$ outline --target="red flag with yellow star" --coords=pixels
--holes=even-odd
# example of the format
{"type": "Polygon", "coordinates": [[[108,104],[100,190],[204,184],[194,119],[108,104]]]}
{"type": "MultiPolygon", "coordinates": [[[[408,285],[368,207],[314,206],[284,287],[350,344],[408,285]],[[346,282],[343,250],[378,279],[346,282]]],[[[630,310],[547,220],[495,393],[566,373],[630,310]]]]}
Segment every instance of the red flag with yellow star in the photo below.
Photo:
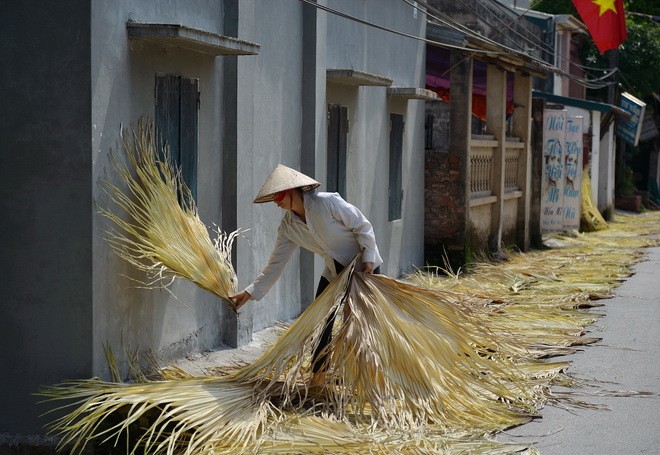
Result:
{"type": "Polygon", "coordinates": [[[572,0],[574,5],[582,19],[586,25],[600,53],[603,54],[606,50],[618,48],[621,43],[626,40],[627,34],[623,4],[623,0],[572,0]]]}

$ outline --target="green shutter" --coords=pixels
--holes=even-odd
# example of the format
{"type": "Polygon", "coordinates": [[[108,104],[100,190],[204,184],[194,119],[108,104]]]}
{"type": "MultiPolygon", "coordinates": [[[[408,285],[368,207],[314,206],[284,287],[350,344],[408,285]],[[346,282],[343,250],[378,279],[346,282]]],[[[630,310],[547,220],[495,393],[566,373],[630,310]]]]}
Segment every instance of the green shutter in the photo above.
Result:
{"type": "Polygon", "coordinates": [[[333,104],[328,106],[328,129],[327,152],[327,174],[326,187],[329,192],[338,192],[342,197],[346,198],[346,167],[347,155],[348,133],[348,108],[344,106],[333,104]]]}
{"type": "Polygon", "coordinates": [[[180,162],[182,177],[190,189],[194,198],[197,199],[198,140],[198,117],[199,83],[197,79],[191,79],[180,77],[180,126],[179,130],[180,150],[180,162]]]}
{"type": "Polygon", "coordinates": [[[389,192],[388,217],[389,221],[395,220],[401,218],[403,193],[402,184],[402,161],[404,124],[403,115],[399,114],[390,114],[390,149],[389,172],[389,192]]]}
{"type": "Polygon", "coordinates": [[[165,146],[169,147],[171,163],[177,166],[180,161],[179,138],[180,111],[179,106],[179,79],[177,75],[161,74],[156,74],[156,82],[155,95],[156,99],[155,120],[159,151],[165,146]]]}
{"type": "Polygon", "coordinates": [[[169,147],[171,164],[180,171],[183,179],[191,191],[192,195],[196,200],[197,192],[198,128],[199,85],[198,79],[191,79],[176,75],[164,74],[156,74],[155,91],[156,104],[155,113],[156,130],[159,149],[165,145],[169,147]]]}

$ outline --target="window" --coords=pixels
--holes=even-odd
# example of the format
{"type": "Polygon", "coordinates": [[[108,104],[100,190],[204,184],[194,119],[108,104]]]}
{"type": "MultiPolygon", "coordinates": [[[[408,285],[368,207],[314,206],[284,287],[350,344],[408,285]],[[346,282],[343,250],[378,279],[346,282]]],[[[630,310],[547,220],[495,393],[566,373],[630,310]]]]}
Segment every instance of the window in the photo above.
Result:
{"type": "Polygon", "coordinates": [[[403,115],[391,113],[390,116],[390,142],[389,165],[389,193],[388,216],[389,222],[401,218],[403,193],[402,184],[402,160],[404,124],[403,115]]]}
{"type": "Polygon", "coordinates": [[[337,192],[344,198],[346,198],[346,162],[347,158],[348,126],[348,107],[335,104],[328,105],[328,128],[327,151],[327,191],[332,192],[337,192]]]}
{"type": "Polygon", "coordinates": [[[156,74],[155,91],[156,104],[155,109],[155,117],[156,131],[159,149],[164,145],[169,145],[171,164],[180,170],[183,179],[191,191],[193,198],[197,198],[198,120],[199,94],[199,80],[176,75],[164,74],[156,74]]]}

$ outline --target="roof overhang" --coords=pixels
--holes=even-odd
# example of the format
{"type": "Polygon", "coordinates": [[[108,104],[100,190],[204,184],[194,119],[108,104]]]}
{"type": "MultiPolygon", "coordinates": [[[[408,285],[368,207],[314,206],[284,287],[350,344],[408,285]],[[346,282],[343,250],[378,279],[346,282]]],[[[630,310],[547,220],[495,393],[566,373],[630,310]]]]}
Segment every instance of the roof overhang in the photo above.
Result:
{"type": "Polygon", "coordinates": [[[587,35],[588,31],[584,23],[579,20],[572,15],[563,14],[561,15],[555,15],[555,22],[558,29],[564,30],[568,30],[574,33],[583,33],[587,35]]]}
{"type": "Polygon", "coordinates": [[[126,26],[129,39],[141,40],[158,44],[169,45],[214,56],[251,55],[259,54],[260,45],[235,38],[177,24],[141,23],[128,21],[126,26]]]}
{"type": "Polygon", "coordinates": [[[404,99],[418,99],[430,101],[436,101],[440,99],[436,93],[430,90],[425,89],[417,87],[388,87],[387,90],[387,95],[404,99]]]}
{"type": "Polygon", "coordinates": [[[560,104],[592,111],[597,111],[605,113],[611,112],[618,117],[623,118],[630,117],[630,113],[619,107],[610,104],[561,96],[539,91],[533,90],[532,97],[538,98],[542,98],[551,103],[560,104]]]}
{"type": "Polygon", "coordinates": [[[384,76],[351,69],[326,69],[326,78],[328,82],[332,82],[342,84],[354,86],[380,86],[391,87],[393,80],[384,76]]]}
{"type": "Polygon", "coordinates": [[[444,43],[451,50],[452,46],[461,46],[464,54],[476,59],[495,64],[505,70],[513,72],[519,70],[544,79],[550,73],[564,74],[559,68],[543,62],[524,53],[508,48],[488,39],[464,33],[451,28],[431,23],[427,23],[427,37],[441,47],[444,43]],[[476,52],[471,52],[472,48],[476,52]]]}

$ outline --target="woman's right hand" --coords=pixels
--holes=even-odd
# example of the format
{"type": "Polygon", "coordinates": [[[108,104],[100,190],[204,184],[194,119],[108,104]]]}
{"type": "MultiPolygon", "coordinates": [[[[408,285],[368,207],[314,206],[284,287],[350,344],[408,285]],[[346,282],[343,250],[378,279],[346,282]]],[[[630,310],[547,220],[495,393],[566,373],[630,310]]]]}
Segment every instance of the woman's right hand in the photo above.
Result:
{"type": "Polygon", "coordinates": [[[228,298],[235,304],[234,309],[237,311],[249,300],[253,297],[246,290],[244,290],[240,292],[235,294],[229,295],[228,298]]]}

